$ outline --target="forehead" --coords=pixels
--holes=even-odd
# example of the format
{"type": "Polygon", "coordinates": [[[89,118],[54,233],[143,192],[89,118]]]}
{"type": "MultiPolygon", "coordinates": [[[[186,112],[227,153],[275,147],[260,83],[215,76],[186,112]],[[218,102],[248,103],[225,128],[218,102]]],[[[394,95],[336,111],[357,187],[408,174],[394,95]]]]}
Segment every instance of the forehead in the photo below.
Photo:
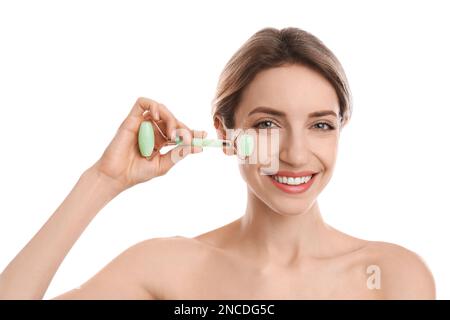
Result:
{"type": "Polygon", "coordinates": [[[236,121],[245,118],[250,111],[256,107],[261,106],[265,106],[280,110],[284,112],[289,116],[296,116],[310,113],[319,110],[330,110],[335,111],[338,115],[339,109],[339,103],[337,94],[333,87],[326,78],[319,73],[305,66],[299,65],[290,65],[269,69],[259,72],[243,92],[239,106],[236,111],[236,121]]]}

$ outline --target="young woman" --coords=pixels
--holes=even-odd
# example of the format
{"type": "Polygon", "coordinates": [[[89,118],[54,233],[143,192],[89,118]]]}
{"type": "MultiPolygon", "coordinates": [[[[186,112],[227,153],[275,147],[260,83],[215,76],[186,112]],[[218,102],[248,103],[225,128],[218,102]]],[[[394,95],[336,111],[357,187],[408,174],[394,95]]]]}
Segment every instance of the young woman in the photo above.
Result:
{"type": "MultiPolygon", "coordinates": [[[[266,28],[253,35],[228,62],[220,78],[213,106],[213,119],[219,138],[225,138],[226,129],[276,130],[279,134],[278,171],[270,175],[261,174],[262,165],[239,163],[239,170],[247,185],[247,208],[242,217],[224,226],[192,238],[179,237],[155,238],[136,244],[121,254],[80,287],[56,297],[60,299],[327,299],[427,299],[436,297],[433,276],[418,255],[398,245],[359,239],[343,233],[326,224],[322,219],[317,199],[331,178],[336,160],[340,132],[351,117],[351,102],[348,84],[340,63],[330,50],[313,35],[295,28],[282,29],[266,28]]],[[[139,98],[101,158],[83,173],[71,192],[46,223],[0,275],[0,298],[42,299],[61,262],[88,224],[105,205],[125,189],[165,174],[176,162],[190,154],[203,151],[198,147],[179,146],[165,154],[158,153],[149,161],[138,153],[137,139],[140,122],[149,117],[162,121],[167,135],[171,137],[175,129],[189,129],[184,138],[188,144],[193,137],[204,137],[206,133],[191,130],[176,118],[164,105],[150,99],[139,98]]]]}

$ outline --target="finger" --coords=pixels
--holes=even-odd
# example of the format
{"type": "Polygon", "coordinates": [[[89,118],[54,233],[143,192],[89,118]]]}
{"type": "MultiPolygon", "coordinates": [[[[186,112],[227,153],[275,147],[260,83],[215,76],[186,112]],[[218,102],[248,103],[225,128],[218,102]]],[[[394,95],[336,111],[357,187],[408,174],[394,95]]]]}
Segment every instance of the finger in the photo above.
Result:
{"type": "MultiPolygon", "coordinates": [[[[207,133],[206,131],[194,130],[193,131],[193,136],[196,138],[204,139],[206,137],[207,133]]],[[[203,151],[203,147],[199,146],[192,146],[191,153],[198,153],[203,151]]]]}
{"type": "MultiPolygon", "coordinates": [[[[156,105],[157,107],[157,102],[147,98],[138,98],[131,110],[128,116],[124,119],[119,127],[119,131],[125,130],[135,134],[139,131],[139,128],[142,121],[143,120],[150,115],[154,118],[155,114],[153,110],[157,110],[156,105]]],[[[158,116],[158,114],[155,115],[158,116]]]]}
{"type": "Polygon", "coordinates": [[[160,156],[159,169],[161,174],[165,174],[166,173],[177,163],[181,160],[185,158],[190,153],[189,151],[190,147],[182,146],[184,145],[180,145],[176,147],[165,153],[160,156]]]}
{"type": "MultiPolygon", "coordinates": [[[[194,150],[191,149],[191,145],[183,142],[183,144],[176,147],[165,153],[160,156],[160,170],[161,174],[164,174],[170,170],[176,163],[185,158],[191,153],[197,153],[203,151],[203,147],[194,147],[194,150]]],[[[201,131],[191,130],[185,125],[180,121],[178,123],[180,127],[177,131],[184,141],[190,137],[188,136],[194,135],[195,137],[204,138],[208,135],[206,131],[201,131]]]]}
{"type": "Polygon", "coordinates": [[[134,117],[128,117],[124,119],[120,125],[117,131],[118,133],[127,132],[128,132],[132,134],[137,134],[141,122],[138,118],[134,117]]]}
{"type": "Polygon", "coordinates": [[[155,120],[162,120],[165,122],[166,126],[165,134],[168,139],[174,141],[175,137],[175,131],[179,122],[167,108],[164,104],[158,103],[157,101],[147,98],[141,97],[137,99],[135,104],[130,112],[129,117],[145,118],[148,114],[155,120]]]}
{"type": "Polygon", "coordinates": [[[189,127],[179,120],[177,120],[177,127],[183,130],[177,130],[184,135],[183,136],[183,144],[186,145],[191,145],[193,136],[193,129],[192,131],[189,127]]]}
{"type": "Polygon", "coordinates": [[[185,146],[188,150],[189,154],[192,150],[191,151],[192,142],[193,134],[194,134],[193,130],[188,129],[184,128],[186,127],[176,128],[176,134],[180,139],[181,137],[181,145],[185,146]]]}
{"type": "Polygon", "coordinates": [[[154,121],[159,121],[160,119],[159,113],[158,109],[157,104],[151,104],[148,110],[144,112],[144,118],[151,117],[151,119],[156,120],[154,121]]]}
{"type": "Polygon", "coordinates": [[[164,121],[166,125],[166,137],[172,141],[174,141],[176,135],[175,130],[177,129],[177,125],[178,121],[174,116],[167,108],[164,104],[158,103],[157,105],[157,109],[160,119],[164,121]]]}
{"type": "Polygon", "coordinates": [[[128,116],[137,117],[141,118],[143,116],[144,112],[149,111],[149,110],[152,106],[154,107],[158,104],[157,102],[153,100],[148,98],[141,97],[137,99],[128,116]]]}

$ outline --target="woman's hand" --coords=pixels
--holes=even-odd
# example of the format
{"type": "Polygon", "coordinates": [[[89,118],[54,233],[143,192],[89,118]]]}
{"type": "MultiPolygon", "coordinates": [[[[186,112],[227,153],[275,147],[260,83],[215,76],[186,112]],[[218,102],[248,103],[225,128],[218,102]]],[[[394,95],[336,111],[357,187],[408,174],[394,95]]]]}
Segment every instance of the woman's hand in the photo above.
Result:
{"type": "MultiPolygon", "coordinates": [[[[100,210],[120,192],[136,184],[164,174],[178,161],[188,154],[200,152],[202,148],[190,146],[193,137],[206,137],[206,132],[192,131],[174,117],[165,106],[149,99],[139,98],[129,114],[120,126],[115,136],[98,161],[90,168],[85,171],[69,194],[44,225],[28,243],[7,266],[0,275],[0,299],[42,299],[52,279],[64,258],[83,231],[100,210]],[[172,137],[171,133],[176,130],[177,134],[182,138],[184,145],[177,146],[165,154],[161,154],[157,150],[150,161],[141,156],[138,146],[138,132],[141,122],[149,117],[158,120],[158,124],[168,137],[172,137]]],[[[155,143],[164,144],[163,138],[158,142],[155,138],[155,143]]],[[[139,286],[138,290],[143,288],[139,286]]]]}
{"type": "Polygon", "coordinates": [[[174,117],[172,113],[162,104],[147,98],[139,98],[136,102],[129,114],[119,127],[115,136],[100,158],[93,166],[99,173],[107,177],[118,191],[120,192],[136,184],[147,181],[155,177],[163,175],[177,162],[190,153],[197,153],[202,151],[202,147],[190,147],[192,137],[201,138],[206,137],[206,132],[190,130],[188,127],[174,117]],[[155,120],[160,120],[165,131],[166,136],[173,139],[175,131],[181,136],[185,146],[180,145],[163,154],[158,151],[153,151],[156,153],[151,160],[148,160],[140,154],[138,143],[138,133],[141,122],[150,117],[155,120]]]}

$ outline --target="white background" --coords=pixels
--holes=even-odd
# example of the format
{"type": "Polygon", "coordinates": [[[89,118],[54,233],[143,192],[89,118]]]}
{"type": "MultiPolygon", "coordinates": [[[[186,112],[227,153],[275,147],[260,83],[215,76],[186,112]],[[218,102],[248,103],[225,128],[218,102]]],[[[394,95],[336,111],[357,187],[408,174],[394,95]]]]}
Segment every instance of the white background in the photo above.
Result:
{"type": "MultiPolygon", "coordinates": [[[[220,72],[233,53],[254,33],[264,27],[299,27],[316,35],[338,56],[347,73],[354,98],[354,113],[351,122],[343,131],[335,175],[320,197],[319,203],[325,220],[338,229],[360,238],[393,242],[415,251],[424,258],[434,274],[439,298],[450,299],[449,214],[449,122],[450,114],[449,93],[450,57],[448,6],[445,1],[329,1],[277,1],[270,2],[203,1],[1,1],[0,9],[0,270],[4,268],[56,209],[73,187],[82,172],[97,160],[138,97],[145,96],[166,104],[175,115],[193,129],[206,130],[211,138],[215,136],[211,115],[211,102],[220,72]]],[[[220,149],[206,149],[202,154],[192,155],[175,166],[167,175],[129,189],[109,203],[94,220],[70,252],[57,273],[46,295],[50,298],[80,285],[121,252],[136,242],[153,237],[178,235],[193,236],[225,224],[242,215],[246,204],[246,186],[239,174],[236,158],[223,155],[220,149]]]]}

